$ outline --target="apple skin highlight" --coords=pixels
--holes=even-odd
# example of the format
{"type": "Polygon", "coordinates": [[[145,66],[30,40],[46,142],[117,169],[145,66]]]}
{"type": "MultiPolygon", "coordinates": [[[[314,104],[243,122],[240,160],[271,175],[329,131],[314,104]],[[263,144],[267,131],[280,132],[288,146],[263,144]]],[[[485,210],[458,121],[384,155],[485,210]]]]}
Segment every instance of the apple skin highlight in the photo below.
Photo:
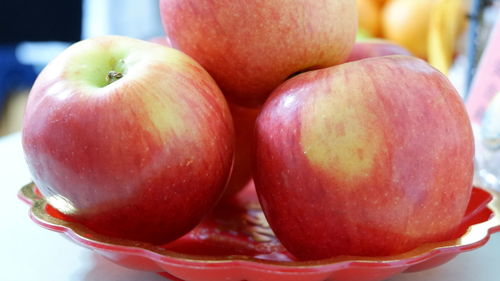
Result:
{"type": "Polygon", "coordinates": [[[397,254],[410,250],[424,243],[448,239],[453,235],[465,212],[472,188],[473,162],[473,136],[469,120],[461,99],[446,77],[419,59],[401,56],[388,56],[367,59],[301,74],[291,79],[276,89],[264,106],[257,120],[255,141],[256,153],[254,180],[264,212],[274,232],[287,249],[301,259],[310,260],[327,258],[339,255],[382,256],[397,254]]]}

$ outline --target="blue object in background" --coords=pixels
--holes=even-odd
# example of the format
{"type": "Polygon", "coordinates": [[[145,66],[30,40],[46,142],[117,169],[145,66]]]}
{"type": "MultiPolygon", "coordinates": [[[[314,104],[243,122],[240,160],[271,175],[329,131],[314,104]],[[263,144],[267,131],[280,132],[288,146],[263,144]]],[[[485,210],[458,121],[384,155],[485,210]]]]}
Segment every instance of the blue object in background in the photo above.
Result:
{"type": "MultiPolygon", "coordinates": [[[[23,61],[17,53],[17,49],[20,43],[28,41],[35,42],[57,41],[72,42],[80,40],[81,36],[82,14],[82,0],[52,0],[48,1],[30,0],[24,0],[8,1],[0,0],[1,4],[0,13],[0,113],[4,110],[5,104],[9,94],[17,90],[29,89],[36,78],[36,74],[38,65],[30,62],[23,61]]],[[[35,56],[39,55],[40,51],[36,50],[35,56]]]]}
{"type": "Polygon", "coordinates": [[[0,9],[0,114],[4,108],[9,94],[17,90],[30,89],[39,71],[50,61],[72,43],[90,37],[114,34],[147,40],[155,37],[164,35],[160,17],[158,0],[80,0],[76,1],[58,0],[46,2],[35,0],[25,0],[21,1],[10,1],[0,9]],[[31,8],[26,10],[27,5],[31,8]]]}
{"type": "Polygon", "coordinates": [[[16,90],[25,89],[30,88],[36,78],[37,74],[33,66],[19,62],[16,55],[16,45],[12,44],[7,45],[0,45],[0,113],[2,112],[9,94],[16,90]]]}

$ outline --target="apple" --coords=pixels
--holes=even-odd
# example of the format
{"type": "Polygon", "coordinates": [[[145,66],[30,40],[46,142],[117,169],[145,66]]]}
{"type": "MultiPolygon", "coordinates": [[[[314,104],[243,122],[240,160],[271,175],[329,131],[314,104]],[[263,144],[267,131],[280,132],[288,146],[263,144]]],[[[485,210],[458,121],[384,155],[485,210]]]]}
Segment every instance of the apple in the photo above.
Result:
{"type": "Polygon", "coordinates": [[[224,194],[224,199],[229,199],[245,187],[249,183],[252,178],[253,156],[253,139],[255,124],[255,122],[260,111],[260,108],[247,108],[228,102],[232,116],[235,132],[235,155],[233,169],[224,194]]]}
{"type": "Polygon", "coordinates": [[[464,215],[472,189],[473,161],[474,151],[472,129],[463,103],[457,92],[445,76],[420,59],[404,56],[387,56],[366,59],[301,74],[289,80],[276,89],[265,104],[256,122],[255,149],[255,184],[263,210],[273,231],[288,250],[300,259],[314,260],[340,255],[383,256],[401,253],[412,249],[424,243],[445,240],[456,234],[456,230],[464,215]]]}
{"type": "Polygon", "coordinates": [[[33,85],[26,108],[22,133],[22,142],[26,160],[36,185],[54,208],[101,234],[159,244],[174,240],[192,229],[217,202],[223,192],[231,170],[234,146],[234,133],[230,111],[222,93],[208,73],[195,61],[179,51],[152,43],[123,37],[108,36],[85,40],[74,44],[46,66],[33,85]]]}
{"type": "Polygon", "coordinates": [[[402,47],[389,41],[380,39],[369,39],[367,40],[359,41],[355,43],[348,58],[347,58],[346,62],[354,61],[366,58],[383,56],[394,55],[402,55],[411,56],[411,53],[409,51],[402,47]]]}
{"type": "Polygon", "coordinates": [[[343,62],[348,55],[354,42],[357,28],[356,2],[351,0],[298,0],[294,1],[272,0],[263,1],[249,0],[160,0],[161,18],[166,35],[171,39],[172,46],[188,54],[200,63],[214,78],[230,101],[242,106],[255,107],[261,105],[272,91],[289,77],[299,72],[331,66],[343,62]]]}

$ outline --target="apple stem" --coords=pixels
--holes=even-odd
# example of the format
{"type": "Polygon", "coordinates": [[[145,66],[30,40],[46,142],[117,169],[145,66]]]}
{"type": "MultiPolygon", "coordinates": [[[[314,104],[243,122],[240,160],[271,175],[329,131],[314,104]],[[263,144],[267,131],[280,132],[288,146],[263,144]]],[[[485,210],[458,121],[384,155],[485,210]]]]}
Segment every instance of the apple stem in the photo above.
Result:
{"type": "Polygon", "coordinates": [[[108,85],[118,80],[123,77],[123,74],[119,72],[115,71],[111,70],[113,71],[109,71],[108,76],[107,74],[106,80],[108,83],[108,85]]]}

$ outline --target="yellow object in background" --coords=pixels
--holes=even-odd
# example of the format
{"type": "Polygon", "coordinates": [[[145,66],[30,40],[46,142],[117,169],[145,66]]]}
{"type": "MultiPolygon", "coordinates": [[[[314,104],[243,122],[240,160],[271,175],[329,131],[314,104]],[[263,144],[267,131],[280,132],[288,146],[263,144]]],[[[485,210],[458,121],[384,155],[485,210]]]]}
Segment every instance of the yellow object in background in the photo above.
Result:
{"type": "Polygon", "coordinates": [[[458,39],[463,31],[466,21],[466,11],[465,6],[468,1],[460,0],[390,0],[383,6],[382,17],[382,33],[385,38],[408,49],[414,55],[426,60],[432,65],[444,73],[447,74],[452,64],[458,39]]]}
{"type": "Polygon", "coordinates": [[[386,3],[383,9],[382,16],[382,31],[385,38],[408,49],[414,55],[423,59],[427,59],[428,55],[428,40],[429,24],[433,5],[437,0],[391,0],[386,3]]]}
{"type": "Polygon", "coordinates": [[[430,18],[428,41],[428,59],[429,63],[445,74],[447,74],[453,62],[453,58],[456,48],[456,42],[464,27],[466,18],[465,11],[462,0],[438,0],[433,7],[430,18]]]}
{"type": "Polygon", "coordinates": [[[28,90],[23,90],[10,93],[5,107],[3,111],[0,111],[0,137],[9,134],[20,131],[22,126],[22,120],[27,99],[28,95],[28,90]]]}
{"type": "Polygon", "coordinates": [[[358,15],[358,26],[361,31],[365,33],[368,33],[370,37],[377,37],[381,35],[381,8],[379,5],[380,1],[376,0],[356,0],[358,15]]]}

